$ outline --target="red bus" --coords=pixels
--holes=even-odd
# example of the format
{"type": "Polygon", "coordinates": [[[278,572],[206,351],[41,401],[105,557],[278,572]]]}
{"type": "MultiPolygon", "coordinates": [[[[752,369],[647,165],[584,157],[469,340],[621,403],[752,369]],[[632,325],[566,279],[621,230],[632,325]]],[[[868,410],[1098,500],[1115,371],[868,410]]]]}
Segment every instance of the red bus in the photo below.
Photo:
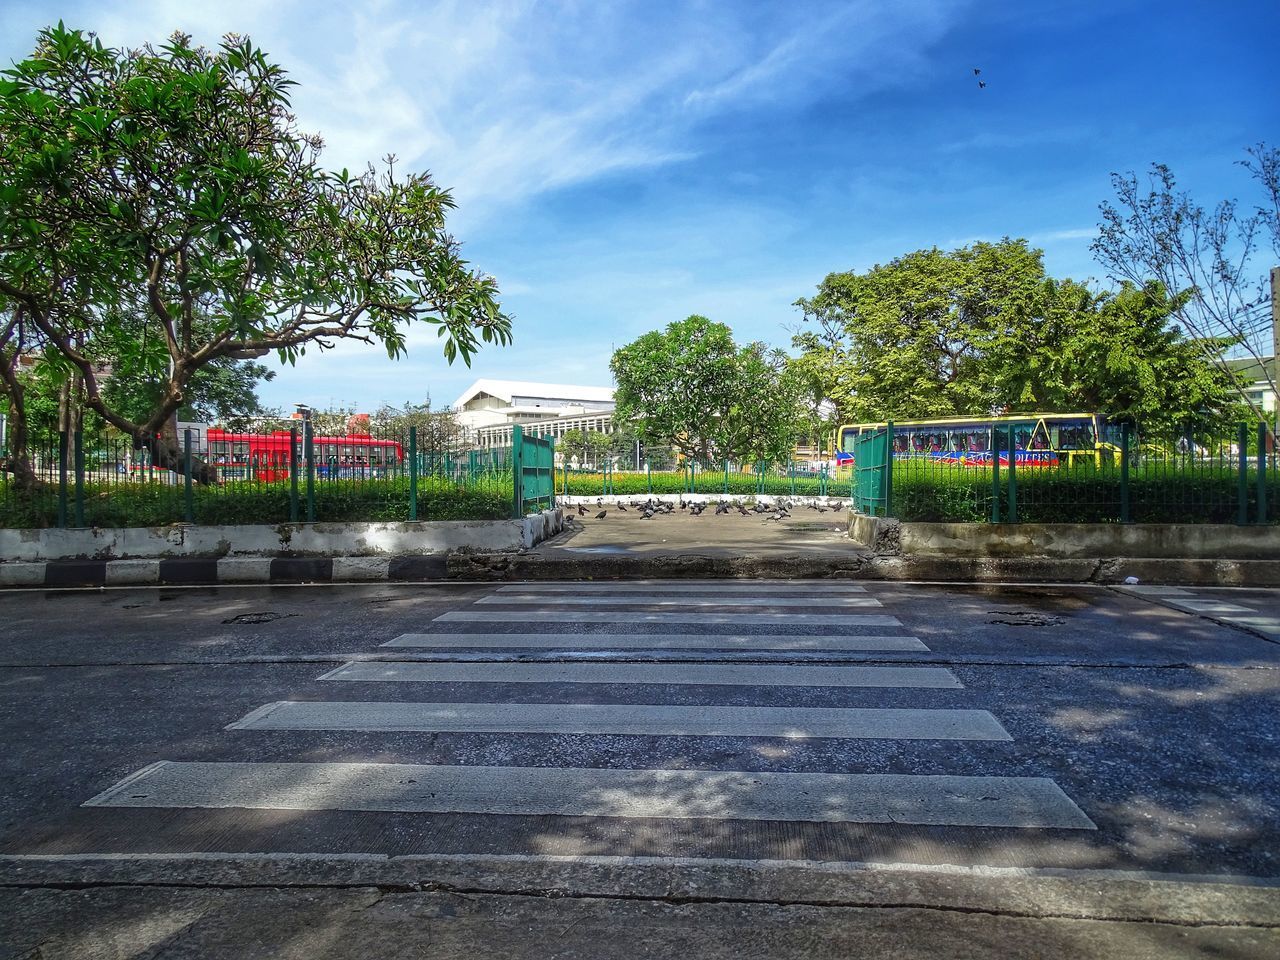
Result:
{"type": "MultiPolygon", "coordinates": [[[[206,433],[208,461],[217,467],[220,479],[249,479],[267,482],[288,479],[290,463],[290,433],[286,430],[263,433],[240,433],[211,426],[206,433]]],[[[314,436],[312,442],[316,476],[330,479],[347,479],[381,477],[400,468],[405,460],[402,445],[394,440],[375,439],[369,434],[352,433],[344,436],[314,436]]],[[[305,468],[304,450],[299,429],[298,450],[299,468],[305,468]]]]}

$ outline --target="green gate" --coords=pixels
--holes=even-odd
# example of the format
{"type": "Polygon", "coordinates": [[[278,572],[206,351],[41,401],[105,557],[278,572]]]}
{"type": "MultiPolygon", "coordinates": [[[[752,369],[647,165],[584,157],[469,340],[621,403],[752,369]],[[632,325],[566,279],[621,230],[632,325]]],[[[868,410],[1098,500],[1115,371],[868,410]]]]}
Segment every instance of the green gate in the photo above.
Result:
{"type": "Polygon", "coordinates": [[[554,439],[549,436],[525,436],[522,427],[514,426],[512,438],[512,461],[514,488],[513,509],[515,518],[522,518],[532,511],[554,508],[555,494],[554,439]]]}
{"type": "Polygon", "coordinates": [[[890,422],[885,428],[863,431],[854,441],[854,474],[853,497],[855,510],[870,516],[889,516],[892,491],[892,448],[893,426],[890,422]]]}

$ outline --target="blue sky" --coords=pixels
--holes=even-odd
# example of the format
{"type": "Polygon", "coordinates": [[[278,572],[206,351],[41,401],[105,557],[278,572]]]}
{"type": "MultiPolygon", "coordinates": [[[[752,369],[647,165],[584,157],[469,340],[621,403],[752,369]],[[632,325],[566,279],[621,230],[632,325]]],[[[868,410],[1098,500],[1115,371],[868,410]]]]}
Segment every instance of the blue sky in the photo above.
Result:
{"type": "Polygon", "coordinates": [[[497,277],[516,326],[514,346],[481,352],[470,369],[444,363],[432,329],[410,337],[410,357],[392,365],[381,351],[352,344],[306,358],[261,390],[267,403],[372,406],[409,400],[448,403],[476,376],[607,384],[611,349],[693,312],[730,324],[738,337],[786,345],[800,318],[792,304],[835,270],[863,269],[921,247],[1021,235],[1043,249],[1052,274],[1100,278],[1088,250],[1111,173],[1163,161],[1203,200],[1248,194],[1248,180],[1235,163],[1248,143],[1280,140],[1280,2],[1100,2],[777,2],[412,2],[156,2],[28,3],[0,0],[0,61],[28,54],[37,29],[53,20],[96,31],[111,45],[136,45],[182,29],[211,45],[227,30],[248,34],[301,83],[294,100],[302,127],[325,135],[329,165],[356,167],[390,152],[453,189],[460,206],[450,225],[475,265],[497,277]],[[989,86],[977,89],[975,65],[989,86]]]}

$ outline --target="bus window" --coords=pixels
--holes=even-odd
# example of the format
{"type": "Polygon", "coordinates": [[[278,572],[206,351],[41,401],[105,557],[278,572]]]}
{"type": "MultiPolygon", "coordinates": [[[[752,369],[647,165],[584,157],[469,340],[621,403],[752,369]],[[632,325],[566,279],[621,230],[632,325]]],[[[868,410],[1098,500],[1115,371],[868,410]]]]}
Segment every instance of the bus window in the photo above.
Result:
{"type": "Polygon", "coordinates": [[[1030,449],[1035,450],[1045,450],[1050,448],[1050,440],[1047,428],[1044,421],[1040,421],[1036,426],[1032,435],[1030,443],[1030,449]]]}
{"type": "Polygon", "coordinates": [[[1056,426],[1058,436],[1057,448],[1061,450],[1091,450],[1095,448],[1095,441],[1092,423],[1088,421],[1065,421],[1056,426]]]}
{"type": "Polygon", "coordinates": [[[842,452],[853,453],[856,440],[858,436],[859,432],[858,428],[850,427],[842,430],[840,436],[840,448],[842,452]]]}

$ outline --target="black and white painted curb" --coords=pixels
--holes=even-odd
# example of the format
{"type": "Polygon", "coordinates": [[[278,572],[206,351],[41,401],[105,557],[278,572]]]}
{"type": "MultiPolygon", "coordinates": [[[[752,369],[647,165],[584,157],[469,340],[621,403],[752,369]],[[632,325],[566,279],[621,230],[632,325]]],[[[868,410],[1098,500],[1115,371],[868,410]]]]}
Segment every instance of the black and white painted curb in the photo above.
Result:
{"type": "Polygon", "coordinates": [[[112,560],[65,560],[42,562],[0,562],[0,587],[58,587],[264,583],[342,582],[417,582],[441,580],[446,578],[446,557],[442,554],[374,557],[275,557],[136,559],[112,560]]]}

